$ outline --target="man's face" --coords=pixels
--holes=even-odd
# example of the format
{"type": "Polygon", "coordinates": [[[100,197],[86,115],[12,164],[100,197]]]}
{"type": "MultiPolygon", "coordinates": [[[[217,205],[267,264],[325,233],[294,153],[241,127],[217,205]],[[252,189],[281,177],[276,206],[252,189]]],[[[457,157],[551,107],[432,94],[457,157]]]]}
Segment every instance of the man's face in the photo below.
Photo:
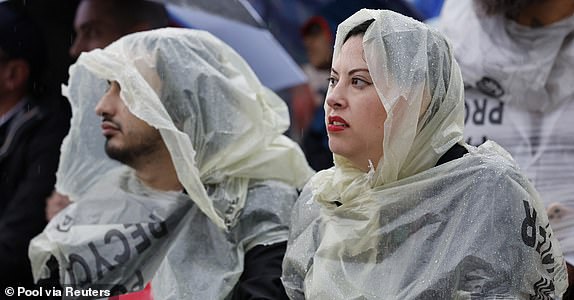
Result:
{"type": "Polygon", "coordinates": [[[74,23],[74,29],[76,33],[76,39],[70,48],[69,52],[72,57],[77,58],[83,52],[89,51],[98,48],[103,48],[124,35],[124,31],[120,25],[120,22],[114,18],[115,14],[112,14],[112,5],[109,0],[83,0],[80,3],[76,12],[74,23]]]}
{"type": "Polygon", "coordinates": [[[0,97],[6,93],[8,86],[8,81],[7,79],[9,74],[8,73],[8,62],[9,62],[8,58],[3,55],[1,49],[0,52],[0,97]]]}
{"type": "Polygon", "coordinates": [[[13,96],[16,92],[18,99],[22,97],[25,90],[29,75],[30,70],[29,63],[23,59],[11,59],[0,50],[0,114],[6,112],[11,107],[11,103],[7,103],[3,101],[3,98],[13,96]]]}
{"type": "Polygon", "coordinates": [[[163,149],[165,145],[158,130],[152,127],[147,123],[133,115],[129,110],[120,97],[120,85],[116,82],[112,82],[107,92],[100,100],[95,109],[97,114],[102,116],[102,133],[107,139],[105,147],[106,152],[109,157],[135,168],[139,164],[154,158],[154,155],[163,149]]]}

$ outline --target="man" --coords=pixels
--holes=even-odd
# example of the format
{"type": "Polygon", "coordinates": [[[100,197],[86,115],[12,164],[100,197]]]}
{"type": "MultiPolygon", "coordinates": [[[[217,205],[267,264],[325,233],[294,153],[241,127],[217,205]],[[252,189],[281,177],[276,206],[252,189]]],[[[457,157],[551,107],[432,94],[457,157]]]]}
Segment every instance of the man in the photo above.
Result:
{"type": "Polygon", "coordinates": [[[69,127],[68,121],[59,114],[50,110],[49,103],[41,94],[41,84],[39,79],[43,71],[45,50],[40,31],[25,14],[22,10],[13,3],[5,2],[0,4],[0,270],[0,287],[16,287],[20,286],[29,288],[33,286],[30,263],[27,257],[27,250],[30,239],[41,232],[46,224],[44,216],[45,204],[44,200],[49,194],[55,182],[55,172],[57,168],[60,144],[69,127]]]}
{"type": "MultiPolygon", "coordinates": [[[[168,25],[168,17],[166,9],[162,4],[154,2],[142,0],[124,0],[120,1],[108,0],[82,0],[77,9],[74,22],[74,28],[76,33],[76,37],[69,51],[72,57],[77,58],[82,52],[86,52],[98,48],[103,48],[112,42],[125,35],[131,33],[165,27],[168,25]]],[[[46,212],[46,219],[49,221],[52,217],[69,204],[69,200],[64,196],[54,192],[47,201],[46,212]]]]}
{"type": "Polygon", "coordinates": [[[287,108],[282,100],[262,85],[243,59],[227,45],[206,32],[183,29],[168,28],[133,34],[120,39],[104,49],[84,54],[71,69],[67,93],[74,109],[69,137],[63,145],[57,189],[75,201],[52,220],[43,233],[33,240],[29,249],[36,280],[46,279],[50,273],[61,274],[60,283],[78,288],[89,288],[121,293],[139,290],[151,279],[154,299],[280,299],[286,297],[280,281],[281,263],[285,249],[291,208],[301,187],[312,173],[297,145],[282,134],[289,126],[287,108]],[[93,132],[99,123],[103,138],[93,132]],[[93,108],[101,119],[94,118],[93,108]]]}
{"type": "Polygon", "coordinates": [[[440,20],[442,29],[451,40],[465,83],[465,102],[466,106],[465,137],[468,143],[478,145],[489,139],[494,140],[509,151],[540,193],[545,202],[553,230],[559,241],[569,267],[570,289],[574,280],[572,269],[574,262],[574,183],[574,136],[572,132],[574,108],[574,48],[574,2],[558,0],[526,0],[496,1],[492,0],[458,1],[451,0],[446,2],[440,20]]]}

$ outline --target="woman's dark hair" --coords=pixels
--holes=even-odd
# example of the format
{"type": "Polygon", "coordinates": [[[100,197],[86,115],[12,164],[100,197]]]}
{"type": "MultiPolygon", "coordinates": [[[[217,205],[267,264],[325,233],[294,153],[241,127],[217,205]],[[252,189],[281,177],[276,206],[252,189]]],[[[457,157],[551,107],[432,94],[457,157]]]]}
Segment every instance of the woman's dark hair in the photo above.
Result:
{"type": "Polygon", "coordinates": [[[348,32],[343,41],[343,44],[350,38],[354,36],[361,35],[363,35],[371,24],[372,23],[373,23],[375,19],[369,19],[360,24],[356,26],[350,31],[348,32]]]}

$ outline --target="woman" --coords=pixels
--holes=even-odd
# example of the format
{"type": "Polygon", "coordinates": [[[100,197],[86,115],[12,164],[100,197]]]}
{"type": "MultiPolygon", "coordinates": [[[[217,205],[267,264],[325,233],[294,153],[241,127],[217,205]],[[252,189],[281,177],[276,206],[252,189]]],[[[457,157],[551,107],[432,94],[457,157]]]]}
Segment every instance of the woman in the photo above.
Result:
{"type": "Polygon", "coordinates": [[[506,152],[491,141],[475,149],[462,141],[464,112],[462,79],[448,42],[437,32],[414,20],[389,11],[377,10],[361,10],[339,25],[325,109],[330,148],[334,154],[335,167],[316,174],[303,191],[294,208],[287,251],[283,266],[283,282],[291,299],[442,299],[493,298],[548,299],[562,295],[566,284],[563,257],[535,191],[506,152]]]}
{"type": "Polygon", "coordinates": [[[127,35],[105,48],[83,54],[71,68],[67,95],[73,107],[72,128],[62,147],[57,186],[58,191],[69,196],[74,203],[58,214],[30,245],[30,256],[36,280],[45,280],[55,273],[62,285],[86,292],[97,290],[100,296],[141,290],[151,279],[154,299],[250,299],[256,297],[279,299],[284,293],[280,280],[282,259],[288,234],[288,221],[298,190],[312,174],[299,147],[282,134],[288,127],[287,107],[281,99],[262,85],[243,59],[228,46],[207,32],[169,28],[127,35]]]}

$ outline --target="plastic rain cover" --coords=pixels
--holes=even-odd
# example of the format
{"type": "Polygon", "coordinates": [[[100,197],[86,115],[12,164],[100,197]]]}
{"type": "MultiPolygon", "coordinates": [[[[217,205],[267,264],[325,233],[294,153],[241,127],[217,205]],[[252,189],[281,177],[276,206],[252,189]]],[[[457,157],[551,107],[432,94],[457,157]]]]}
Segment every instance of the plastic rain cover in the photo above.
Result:
{"type": "Polygon", "coordinates": [[[287,239],[287,226],[292,206],[297,196],[296,188],[301,187],[312,174],[299,147],[282,134],[289,125],[287,108],[281,99],[260,84],[257,78],[242,58],[220,40],[203,31],[169,28],[128,35],[104,49],[82,54],[75,65],[70,68],[69,86],[65,91],[73,107],[71,130],[63,144],[56,188],[75,202],[51,221],[43,233],[32,240],[29,252],[36,281],[49,276],[52,255],[59,262],[60,283],[78,288],[94,287],[130,291],[142,289],[159,267],[153,288],[155,299],[221,299],[226,297],[237,282],[242,271],[244,253],[256,245],[276,243],[287,239]],[[120,96],[132,113],[159,130],[173,160],[178,178],[187,193],[153,191],[142,184],[135,176],[133,170],[106,157],[99,127],[100,122],[93,109],[105,91],[106,80],[118,82],[121,88],[120,96]]]}
{"type": "Polygon", "coordinates": [[[447,41],[437,32],[414,20],[389,11],[361,10],[339,25],[336,38],[335,59],[341,48],[343,39],[352,28],[369,19],[374,19],[363,37],[365,59],[379,96],[387,112],[383,145],[384,153],[377,168],[365,173],[353,168],[345,158],[335,155],[336,167],[317,173],[303,191],[294,209],[288,247],[283,266],[283,281],[291,299],[549,299],[563,293],[566,287],[566,275],[564,261],[536,192],[528,181],[517,169],[511,157],[495,143],[489,142],[477,148],[462,144],[464,108],[462,77],[447,41]],[[457,142],[463,145],[470,151],[465,156],[433,168],[440,157],[457,142]]]}

